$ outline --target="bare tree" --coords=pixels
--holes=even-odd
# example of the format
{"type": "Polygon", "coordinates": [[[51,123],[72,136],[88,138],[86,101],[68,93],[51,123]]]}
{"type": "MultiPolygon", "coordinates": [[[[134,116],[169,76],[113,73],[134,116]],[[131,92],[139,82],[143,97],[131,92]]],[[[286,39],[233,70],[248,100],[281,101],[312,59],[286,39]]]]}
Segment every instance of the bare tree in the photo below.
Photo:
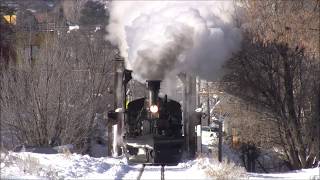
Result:
{"type": "Polygon", "coordinates": [[[66,19],[74,23],[76,23],[78,24],[80,19],[81,13],[81,11],[85,4],[88,0],[64,0],[62,3],[63,8],[65,13],[66,19]]]}
{"type": "Polygon", "coordinates": [[[247,4],[247,18],[245,39],[243,43],[243,50],[226,65],[233,71],[224,80],[235,82],[227,88],[229,92],[242,98],[264,110],[263,114],[268,116],[267,120],[276,124],[278,135],[274,136],[273,145],[281,148],[283,154],[291,169],[296,169],[312,167],[320,160],[319,154],[320,104],[320,65],[318,47],[319,49],[319,21],[318,17],[319,7],[319,1],[252,1],[247,4]]]}
{"type": "Polygon", "coordinates": [[[320,96],[319,81],[319,64],[315,59],[310,59],[299,49],[295,50],[291,50],[282,45],[274,44],[264,45],[261,43],[248,43],[238,57],[232,60],[228,66],[234,70],[232,75],[227,76],[227,79],[236,82],[233,86],[229,87],[229,92],[237,95],[265,109],[271,120],[276,122],[281,143],[279,144],[282,148],[288,161],[293,169],[309,167],[319,160],[318,154],[319,150],[319,100],[320,96]]]}
{"type": "Polygon", "coordinates": [[[45,146],[56,143],[60,144],[73,143],[79,152],[85,152],[88,150],[89,138],[92,133],[96,114],[108,111],[108,104],[112,104],[112,97],[108,91],[111,85],[112,67],[112,61],[114,54],[113,47],[103,40],[103,34],[91,34],[79,31],[79,32],[66,33],[60,32],[53,35],[49,34],[46,38],[34,63],[32,63],[27,59],[23,59],[22,63],[17,66],[12,66],[4,73],[3,80],[3,90],[0,94],[4,101],[1,104],[3,126],[10,129],[20,143],[26,143],[30,145],[45,146]],[[60,138],[60,142],[52,142],[60,138]]]}

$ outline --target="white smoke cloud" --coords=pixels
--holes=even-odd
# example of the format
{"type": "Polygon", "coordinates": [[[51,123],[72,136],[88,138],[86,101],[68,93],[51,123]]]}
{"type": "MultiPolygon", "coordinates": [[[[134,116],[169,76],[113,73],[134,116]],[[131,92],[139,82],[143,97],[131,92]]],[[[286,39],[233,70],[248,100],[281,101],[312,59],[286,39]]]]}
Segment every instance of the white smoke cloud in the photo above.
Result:
{"type": "Polygon", "coordinates": [[[164,79],[169,75],[176,74],[180,72],[185,72],[199,76],[205,79],[213,80],[222,75],[222,64],[233,55],[240,47],[241,35],[239,29],[235,27],[233,18],[235,7],[232,1],[152,1],[112,1],[110,11],[110,23],[108,27],[109,34],[107,37],[112,43],[119,46],[121,54],[125,59],[127,68],[133,70],[134,78],[143,81],[147,79],[156,79],[160,80],[164,79]]]}

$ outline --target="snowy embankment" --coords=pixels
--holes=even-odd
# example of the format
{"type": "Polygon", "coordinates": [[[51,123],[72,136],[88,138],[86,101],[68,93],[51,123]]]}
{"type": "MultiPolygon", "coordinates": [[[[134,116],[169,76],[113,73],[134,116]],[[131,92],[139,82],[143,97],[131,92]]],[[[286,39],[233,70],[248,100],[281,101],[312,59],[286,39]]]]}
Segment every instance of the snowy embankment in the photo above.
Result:
{"type": "Polygon", "coordinates": [[[268,174],[254,173],[248,173],[248,175],[252,180],[255,179],[281,179],[304,180],[320,180],[320,169],[319,167],[317,168],[305,169],[293,171],[285,173],[272,173],[268,174]]]}
{"type": "MultiPolygon", "coordinates": [[[[124,158],[112,158],[108,157],[98,158],[89,157],[88,155],[83,155],[67,153],[59,154],[42,154],[26,152],[14,153],[16,152],[10,152],[8,153],[1,153],[1,179],[137,179],[137,178],[142,167],[142,165],[128,165],[124,158]]],[[[277,178],[282,179],[319,179],[319,168],[309,169],[278,174],[268,174],[246,173],[243,168],[230,163],[219,163],[215,160],[203,157],[192,161],[188,161],[181,163],[176,166],[165,166],[165,179],[211,179],[215,177],[218,179],[262,179],[269,178],[273,179],[277,178]]],[[[141,178],[142,179],[160,179],[160,166],[146,166],[141,178]]]]}
{"type": "MultiPolygon", "coordinates": [[[[119,179],[136,179],[142,166],[143,165],[128,165],[124,158],[112,158],[108,157],[98,158],[89,157],[88,155],[70,154],[41,154],[26,152],[14,153],[16,152],[10,152],[7,154],[1,153],[1,179],[61,179],[119,179]]],[[[190,161],[178,164],[177,166],[165,166],[165,173],[166,179],[205,179],[207,178],[204,171],[199,170],[198,165],[196,161],[190,161]]],[[[156,166],[147,166],[141,179],[160,179],[160,167],[156,166]]]]}

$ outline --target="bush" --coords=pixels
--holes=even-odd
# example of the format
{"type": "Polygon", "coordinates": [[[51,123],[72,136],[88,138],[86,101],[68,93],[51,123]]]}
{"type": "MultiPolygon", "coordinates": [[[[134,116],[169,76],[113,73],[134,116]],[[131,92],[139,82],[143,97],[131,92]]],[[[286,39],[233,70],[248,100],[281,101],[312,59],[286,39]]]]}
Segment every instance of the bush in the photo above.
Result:
{"type": "Polygon", "coordinates": [[[200,168],[204,170],[207,175],[211,178],[218,179],[216,180],[235,179],[248,179],[245,169],[242,167],[238,166],[231,162],[229,163],[225,161],[224,161],[221,163],[216,160],[207,158],[207,157],[200,156],[198,159],[198,163],[200,168]]]}

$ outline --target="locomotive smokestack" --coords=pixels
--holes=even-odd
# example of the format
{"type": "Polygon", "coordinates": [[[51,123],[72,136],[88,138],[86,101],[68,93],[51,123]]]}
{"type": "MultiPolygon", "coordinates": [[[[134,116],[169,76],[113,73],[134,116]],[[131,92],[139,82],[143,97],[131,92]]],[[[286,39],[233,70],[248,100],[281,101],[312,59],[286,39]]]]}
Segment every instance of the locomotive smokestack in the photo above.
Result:
{"type": "Polygon", "coordinates": [[[153,105],[157,105],[158,93],[159,93],[160,85],[161,81],[159,80],[147,80],[147,87],[149,91],[149,106],[151,107],[153,105]]]}

